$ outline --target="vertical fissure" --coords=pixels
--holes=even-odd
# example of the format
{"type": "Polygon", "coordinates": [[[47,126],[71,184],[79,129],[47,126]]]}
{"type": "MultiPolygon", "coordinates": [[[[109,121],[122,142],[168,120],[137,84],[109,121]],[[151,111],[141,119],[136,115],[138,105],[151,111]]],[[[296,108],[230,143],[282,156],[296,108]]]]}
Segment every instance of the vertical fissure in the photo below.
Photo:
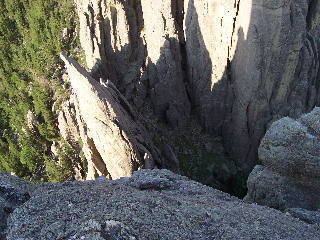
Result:
{"type": "Polygon", "coordinates": [[[172,0],[172,4],[171,4],[173,16],[175,20],[175,27],[177,32],[180,50],[181,60],[181,66],[183,77],[183,81],[185,85],[187,95],[189,103],[192,105],[192,100],[189,88],[188,87],[189,79],[190,81],[188,74],[188,62],[187,57],[186,42],[183,23],[184,24],[185,11],[184,6],[184,0],[172,0]]]}
{"type": "Polygon", "coordinates": [[[231,62],[231,55],[230,55],[231,53],[231,49],[233,45],[233,38],[235,31],[237,18],[239,14],[240,4],[241,0],[237,0],[239,1],[235,1],[234,6],[235,9],[236,7],[236,13],[234,18],[233,19],[233,28],[231,36],[230,45],[228,48],[228,61],[227,65],[229,65],[231,62]]]}

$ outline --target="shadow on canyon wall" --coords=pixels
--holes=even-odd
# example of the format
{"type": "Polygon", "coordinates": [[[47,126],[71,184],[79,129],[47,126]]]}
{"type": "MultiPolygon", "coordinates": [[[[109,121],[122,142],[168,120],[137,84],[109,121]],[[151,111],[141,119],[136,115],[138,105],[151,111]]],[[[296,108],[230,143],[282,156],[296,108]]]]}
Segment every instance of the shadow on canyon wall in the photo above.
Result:
{"type": "MultiPolygon", "coordinates": [[[[105,39],[100,47],[102,59],[93,69],[92,74],[97,80],[101,78],[111,80],[133,105],[138,108],[142,108],[146,102],[151,102],[154,111],[160,119],[175,129],[184,128],[188,121],[191,106],[191,114],[196,116],[200,121],[205,132],[217,133],[223,135],[224,130],[227,129],[226,120],[230,115],[232,104],[231,80],[230,71],[231,62],[226,58],[225,63],[225,72],[222,79],[212,86],[211,80],[212,72],[212,61],[203,38],[194,1],[190,0],[185,17],[192,17],[193,25],[183,27],[183,19],[179,18],[176,22],[176,26],[178,38],[167,37],[159,50],[161,55],[156,63],[145,57],[148,55],[145,43],[140,34],[144,26],[142,10],[138,3],[135,10],[137,14],[135,23],[129,26],[130,43],[119,48],[113,45],[116,39],[111,39],[115,34],[117,23],[117,10],[113,9],[112,19],[104,19],[101,39],[105,39]],[[194,66],[189,62],[191,55],[187,51],[187,47],[191,47],[199,52],[194,60],[194,66]],[[197,77],[202,81],[192,81],[197,77]],[[185,93],[187,98],[179,97],[185,93]],[[141,75],[141,68],[144,75],[141,75]]],[[[228,170],[223,170],[214,177],[219,179],[223,186],[212,179],[208,184],[234,194],[237,190],[233,189],[236,184],[240,185],[234,177],[218,175],[232,175],[228,165],[221,164],[228,170]]],[[[172,169],[172,164],[164,162],[161,167],[172,169]]],[[[238,196],[242,196],[246,193],[241,190],[238,196]]],[[[225,141],[226,147],[231,143],[225,141]]]]}
{"type": "MultiPolygon", "coordinates": [[[[306,61],[305,52],[309,50],[301,47],[298,66],[294,66],[295,78],[287,80],[288,88],[283,90],[284,69],[289,58],[290,44],[284,44],[279,53],[269,53],[261,36],[258,27],[257,12],[253,13],[253,7],[258,4],[258,0],[252,0],[252,6],[242,1],[235,1],[234,6],[236,11],[233,21],[233,31],[228,48],[228,52],[223,59],[212,59],[213,54],[208,47],[202,32],[204,22],[200,22],[194,0],[189,0],[187,9],[185,9],[185,19],[189,20],[184,28],[180,17],[176,21],[178,38],[167,38],[160,50],[160,56],[157,62],[152,62],[145,57],[149,54],[140,33],[144,27],[143,12],[140,4],[135,4],[136,17],[129,27],[130,42],[119,49],[111,43],[117,23],[117,13],[115,8],[111,19],[105,19],[103,33],[104,33],[103,60],[104,66],[97,76],[109,79],[116,84],[120,91],[139,109],[149,100],[159,118],[168,123],[173,127],[183,127],[189,116],[188,105],[191,105],[191,114],[198,117],[205,132],[215,133],[222,136],[225,149],[247,176],[258,162],[258,146],[270,123],[284,116],[296,117],[303,112],[309,111],[316,105],[320,104],[320,97],[310,100],[308,96],[310,90],[303,92],[299,98],[299,86],[311,84],[319,92],[319,74],[314,74],[311,80],[301,75],[309,69],[316,68],[319,73],[319,63],[310,63],[306,68],[302,65],[306,61]],[[237,23],[241,6],[240,4],[247,4],[248,23],[247,30],[237,23]],[[212,70],[218,65],[225,68],[217,82],[212,83],[213,77],[216,73],[212,70]],[[186,99],[177,96],[181,94],[181,87],[188,97],[186,99]],[[271,55],[271,68],[265,61],[271,55]],[[277,98],[284,91],[282,99],[277,98]],[[180,33],[184,30],[184,36],[180,33]],[[277,54],[282,54],[280,58],[277,54]]],[[[130,11],[126,11],[128,19],[132,17],[130,11]]],[[[182,0],[178,6],[184,5],[182,0]]],[[[319,45],[312,40],[313,45],[319,45]]],[[[288,29],[294,34],[298,34],[288,29]]]]}
{"type": "Polygon", "coordinates": [[[305,7],[302,3],[292,6],[291,1],[279,6],[290,10],[278,16],[278,12],[261,5],[260,1],[256,0],[249,2],[235,1],[234,6],[236,13],[233,20],[233,31],[228,51],[228,57],[220,62],[216,63],[210,56],[210,51],[206,45],[202,31],[204,27],[199,21],[195,0],[189,0],[186,18],[189,22],[185,27],[186,44],[188,53],[187,57],[189,76],[188,80],[193,109],[201,119],[202,125],[206,131],[218,133],[222,135],[225,148],[239,165],[245,174],[249,174],[252,169],[258,162],[258,148],[261,140],[271,122],[285,116],[296,118],[305,112],[309,112],[316,106],[320,104],[319,89],[320,77],[318,52],[320,48],[316,37],[319,31],[313,21],[309,19],[313,12],[311,4],[307,14],[307,22],[313,22],[313,29],[306,32],[305,19],[296,13],[305,7]],[[221,78],[212,86],[212,81],[216,73],[212,71],[216,64],[223,64],[225,68],[221,78]],[[247,23],[237,22],[246,19],[247,23]],[[276,33],[280,39],[275,38],[276,33]],[[265,7],[265,12],[260,10],[265,7]]]}
{"type": "MultiPolygon", "coordinates": [[[[202,33],[198,15],[194,0],[189,0],[188,4],[188,8],[185,16],[188,21],[185,27],[185,38],[188,55],[186,61],[188,65],[188,92],[190,93],[192,105],[194,113],[198,116],[205,131],[218,134],[223,137],[223,143],[226,150],[236,161],[239,167],[243,168],[242,162],[237,161],[240,155],[249,158],[248,153],[252,148],[249,141],[248,131],[244,125],[242,130],[244,134],[235,138],[235,130],[232,125],[234,106],[234,102],[236,98],[234,90],[234,76],[232,74],[233,59],[230,55],[233,39],[229,40],[228,55],[217,63],[213,63],[208,50],[202,33]],[[225,67],[220,79],[212,84],[214,72],[213,71],[213,64],[220,64],[225,67]]],[[[244,37],[244,33],[241,27],[238,32],[233,32],[232,38],[237,34],[237,44],[235,52],[239,51],[238,46],[243,46],[246,41],[244,37]]],[[[257,155],[257,147],[251,157],[251,162],[249,167],[250,171],[256,163],[257,155]]],[[[239,6],[240,2],[236,1],[234,6],[239,12],[239,6]]],[[[238,11],[234,17],[233,31],[235,31],[235,25],[238,11]]]]}

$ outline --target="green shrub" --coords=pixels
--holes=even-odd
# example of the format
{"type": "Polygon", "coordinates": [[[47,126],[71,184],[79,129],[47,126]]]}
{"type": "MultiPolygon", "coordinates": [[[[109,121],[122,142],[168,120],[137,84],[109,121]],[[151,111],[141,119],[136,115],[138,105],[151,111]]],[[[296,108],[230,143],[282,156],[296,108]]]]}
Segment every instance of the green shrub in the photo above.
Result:
{"type": "Polygon", "coordinates": [[[61,69],[61,62],[58,55],[62,50],[72,55],[73,50],[79,43],[75,37],[67,40],[62,39],[62,28],[74,29],[76,25],[76,17],[72,0],[1,0],[0,5],[0,112],[0,171],[15,172],[19,176],[34,179],[46,179],[45,165],[47,166],[48,174],[56,180],[66,179],[58,176],[61,169],[62,176],[71,175],[65,172],[66,166],[55,167],[53,160],[51,165],[46,164],[52,157],[49,150],[52,142],[60,140],[59,134],[57,130],[56,117],[52,111],[52,106],[57,97],[63,92],[63,86],[57,85],[59,75],[57,69],[61,69]],[[26,116],[29,110],[36,114],[37,124],[32,132],[28,131],[26,121],[26,116]]]}

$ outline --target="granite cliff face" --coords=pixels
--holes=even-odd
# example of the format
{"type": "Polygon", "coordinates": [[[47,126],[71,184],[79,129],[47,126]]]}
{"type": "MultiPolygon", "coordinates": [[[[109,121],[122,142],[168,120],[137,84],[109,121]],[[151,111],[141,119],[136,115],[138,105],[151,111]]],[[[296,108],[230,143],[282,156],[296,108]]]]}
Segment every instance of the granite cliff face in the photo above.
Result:
{"type": "Polygon", "coordinates": [[[49,183],[34,185],[6,174],[0,174],[0,200],[13,205],[9,209],[1,204],[0,213],[2,219],[7,220],[5,226],[0,229],[7,240],[26,239],[30,240],[63,239],[117,240],[160,239],[197,239],[201,240],[210,239],[269,239],[294,240],[306,239],[318,240],[320,236],[320,225],[315,224],[311,225],[276,210],[254,204],[249,204],[227,194],[174,174],[167,170],[142,170],[134,173],[132,177],[115,180],[100,178],[94,181],[74,182],[69,182],[57,184],[49,183]],[[2,215],[3,210],[10,213],[2,215]]]}
{"type": "Polygon", "coordinates": [[[110,80],[136,109],[143,112],[150,106],[159,119],[176,128],[183,128],[188,121],[191,111],[197,116],[206,132],[221,134],[226,149],[247,174],[257,162],[257,152],[260,141],[270,123],[284,116],[299,117],[302,113],[310,111],[320,103],[319,56],[319,1],[254,0],[246,1],[227,0],[222,2],[195,0],[128,1],[112,0],[87,0],[76,2],[80,23],[80,40],[86,56],[87,65],[96,79],[102,78],[110,80]]]}
{"type": "Polygon", "coordinates": [[[95,153],[95,157],[99,158],[99,163],[92,158],[92,162],[101,173],[107,174],[111,179],[115,179],[126,176],[130,176],[134,171],[143,168],[154,168],[159,157],[157,149],[152,143],[150,138],[146,131],[138,121],[137,115],[127,101],[117,89],[112,82],[100,83],[91,77],[88,72],[75,61],[64,54],[60,55],[65,63],[69,75],[72,88],[76,96],[79,114],[83,120],[80,125],[86,125],[86,131],[84,141],[85,145],[92,148],[91,151],[95,153]]]}

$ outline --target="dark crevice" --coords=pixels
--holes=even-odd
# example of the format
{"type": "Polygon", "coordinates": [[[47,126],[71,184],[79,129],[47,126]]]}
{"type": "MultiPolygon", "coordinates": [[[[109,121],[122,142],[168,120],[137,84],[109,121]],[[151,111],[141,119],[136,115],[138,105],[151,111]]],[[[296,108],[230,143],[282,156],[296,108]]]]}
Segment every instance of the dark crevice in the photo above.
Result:
{"type": "Polygon", "coordinates": [[[313,22],[314,18],[317,13],[318,4],[319,4],[318,0],[311,0],[311,3],[309,4],[308,13],[306,17],[307,29],[310,30],[311,30],[313,26],[313,22]]]}
{"type": "Polygon", "coordinates": [[[94,141],[90,138],[88,136],[87,141],[88,146],[92,153],[92,159],[93,163],[99,172],[100,171],[103,175],[104,176],[109,176],[107,177],[111,179],[111,176],[108,170],[106,165],[101,156],[95,145],[94,141]]]}
{"type": "MultiPolygon", "coordinates": [[[[114,39],[114,43],[116,44],[117,40],[117,20],[118,22],[117,17],[117,9],[114,7],[110,7],[111,14],[112,30],[112,35],[114,39]]],[[[113,45],[114,49],[118,50],[116,45],[113,45]]]]}
{"type": "Polygon", "coordinates": [[[183,76],[183,81],[185,85],[187,97],[190,104],[191,102],[191,108],[192,106],[192,99],[189,85],[188,72],[188,64],[187,55],[186,42],[183,23],[184,24],[185,11],[184,6],[184,0],[174,0],[171,5],[173,16],[175,20],[175,27],[177,32],[179,43],[180,52],[181,58],[181,68],[183,76]]]}
{"type": "Polygon", "coordinates": [[[234,6],[235,9],[236,7],[236,14],[234,18],[233,19],[233,28],[231,36],[230,45],[228,48],[228,59],[229,63],[231,61],[230,58],[231,56],[230,55],[231,49],[233,45],[233,38],[235,31],[237,18],[239,13],[240,5],[241,0],[239,0],[237,1],[239,2],[235,1],[234,6]]]}

